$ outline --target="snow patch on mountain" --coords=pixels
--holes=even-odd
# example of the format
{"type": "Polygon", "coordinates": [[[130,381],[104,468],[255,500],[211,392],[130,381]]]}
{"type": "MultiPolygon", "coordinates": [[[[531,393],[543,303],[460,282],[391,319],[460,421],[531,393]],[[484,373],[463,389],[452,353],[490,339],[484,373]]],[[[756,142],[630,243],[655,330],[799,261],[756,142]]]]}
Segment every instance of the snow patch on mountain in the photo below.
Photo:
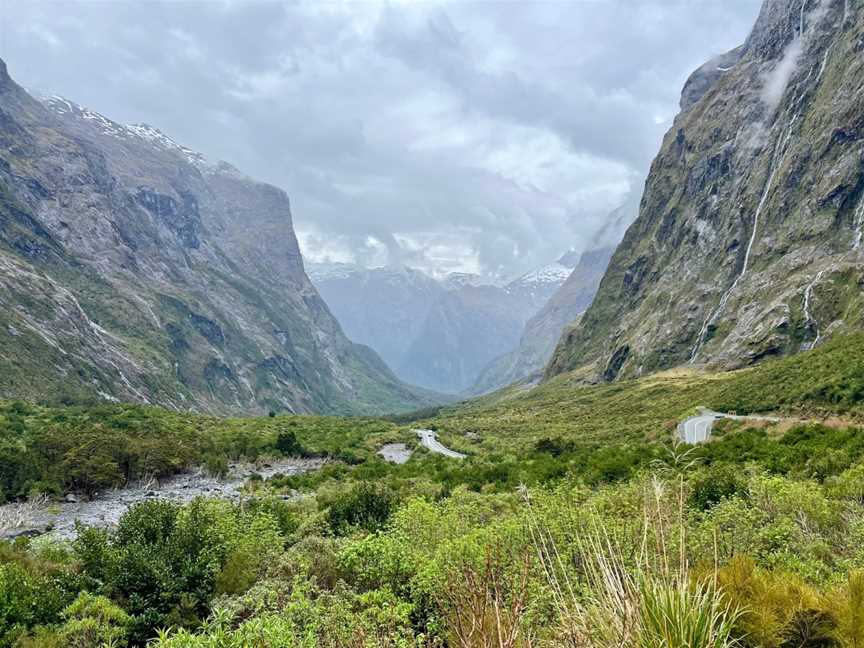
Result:
{"type": "Polygon", "coordinates": [[[42,98],[42,103],[53,112],[62,116],[70,116],[93,122],[102,134],[124,140],[135,138],[146,141],[157,148],[179,154],[188,162],[200,168],[206,168],[215,167],[201,154],[178,143],[154,127],[144,123],[126,125],[115,122],[101,114],[58,95],[53,95],[42,98]]]}

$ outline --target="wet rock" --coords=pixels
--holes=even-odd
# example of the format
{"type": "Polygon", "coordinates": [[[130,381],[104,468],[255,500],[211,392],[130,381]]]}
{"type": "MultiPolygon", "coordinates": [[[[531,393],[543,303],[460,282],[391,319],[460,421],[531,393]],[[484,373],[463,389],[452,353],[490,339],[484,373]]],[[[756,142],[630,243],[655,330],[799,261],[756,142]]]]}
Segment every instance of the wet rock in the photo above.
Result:
{"type": "Polygon", "coordinates": [[[379,449],[378,454],[391,463],[402,464],[406,463],[413,453],[404,443],[391,443],[383,446],[379,449]]]}
{"type": "Polygon", "coordinates": [[[76,495],[72,493],[68,493],[64,498],[64,501],[68,503],[77,503],[78,499],[76,495]]]}

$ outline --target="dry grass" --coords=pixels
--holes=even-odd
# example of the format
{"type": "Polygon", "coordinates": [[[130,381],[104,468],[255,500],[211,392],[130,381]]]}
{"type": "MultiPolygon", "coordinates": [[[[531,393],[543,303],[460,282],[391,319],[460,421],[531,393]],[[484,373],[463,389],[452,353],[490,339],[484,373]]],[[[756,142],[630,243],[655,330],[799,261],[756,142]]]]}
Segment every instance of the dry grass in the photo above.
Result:
{"type": "Polygon", "coordinates": [[[31,525],[35,515],[48,504],[49,500],[48,496],[43,494],[32,498],[25,502],[18,502],[0,506],[0,535],[10,531],[31,525]]]}

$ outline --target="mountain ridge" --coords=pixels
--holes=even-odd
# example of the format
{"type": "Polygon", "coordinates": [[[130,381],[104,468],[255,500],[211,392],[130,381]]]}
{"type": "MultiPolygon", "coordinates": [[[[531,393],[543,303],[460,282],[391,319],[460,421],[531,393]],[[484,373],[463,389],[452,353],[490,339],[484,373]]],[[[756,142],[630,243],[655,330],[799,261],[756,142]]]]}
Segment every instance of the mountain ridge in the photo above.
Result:
{"type": "Polygon", "coordinates": [[[864,327],[862,260],[859,239],[864,181],[861,141],[864,130],[862,99],[864,8],[835,0],[813,6],[782,0],[766,3],[746,43],[726,56],[729,64],[693,85],[707,71],[704,65],[690,79],[681,109],[650,169],[639,215],[616,252],[595,299],[578,326],[565,333],[546,371],[546,377],[581,368],[591,380],[615,380],[686,364],[733,368],[813,347],[832,334],[864,327]]]}
{"type": "Polygon", "coordinates": [[[286,192],[246,177],[228,164],[213,165],[152,127],[127,127],[60,98],[40,103],[11,80],[4,64],[0,70],[0,217],[3,271],[0,275],[0,298],[7,306],[0,325],[1,394],[6,397],[123,400],[222,414],[276,411],[348,413],[412,409],[438,401],[435,395],[402,384],[372,351],[349,342],[305,274],[286,192]]]}
{"type": "Polygon", "coordinates": [[[572,271],[564,263],[577,258],[566,254],[557,261],[524,274],[502,285],[490,283],[475,275],[456,273],[437,279],[418,269],[399,266],[364,268],[350,264],[309,264],[310,276],[341,323],[349,338],[368,345],[376,350],[403,380],[439,391],[458,393],[471,386],[480,370],[493,358],[515,347],[526,321],[539,311],[572,271]]]}

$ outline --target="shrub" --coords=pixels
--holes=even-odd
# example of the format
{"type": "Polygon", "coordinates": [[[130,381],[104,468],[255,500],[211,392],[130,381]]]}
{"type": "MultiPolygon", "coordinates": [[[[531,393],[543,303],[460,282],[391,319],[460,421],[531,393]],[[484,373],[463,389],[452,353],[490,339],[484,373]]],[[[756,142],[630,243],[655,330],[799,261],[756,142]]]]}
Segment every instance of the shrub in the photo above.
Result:
{"type": "Polygon", "coordinates": [[[205,469],[209,475],[220,479],[225,477],[229,471],[228,459],[223,455],[210,454],[205,457],[205,469]]]}
{"type": "Polygon", "coordinates": [[[395,498],[392,492],[382,487],[373,485],[367,482],[362,482],[330,506],[327,516],[330,529],[337,535],[345,533],[352,527],[359,527],[371,532],[382,528],[389,518],[394,508],[395,498]]]}
{"type": "Polygon", "coordinates": [[[305,456],[307,453],[297,439],[293,430],[279,432],[275,446],[280,453],[285,456],[305,456]]]}
{"type": "Polygon", "coordinates": [[[61,614],[66,620],[57,633],[61,645],[70,648],[92,648],[96,646],[125,646],[127,630],[130,623],[130,617],[120,608],[105,597],[83,592],[61,614]]]}
{"type": "Polygon", "coordinates": [[[742,477],[740,468],[736,468],[728,465],[722,465],[711,467],[696,474],[694,478],[690,480],[690,494],[688,498],[688,504],[692,507],[702,511],[706,511],[724,500],[746,492],[747,488],[747,481],[742,477]]]}

